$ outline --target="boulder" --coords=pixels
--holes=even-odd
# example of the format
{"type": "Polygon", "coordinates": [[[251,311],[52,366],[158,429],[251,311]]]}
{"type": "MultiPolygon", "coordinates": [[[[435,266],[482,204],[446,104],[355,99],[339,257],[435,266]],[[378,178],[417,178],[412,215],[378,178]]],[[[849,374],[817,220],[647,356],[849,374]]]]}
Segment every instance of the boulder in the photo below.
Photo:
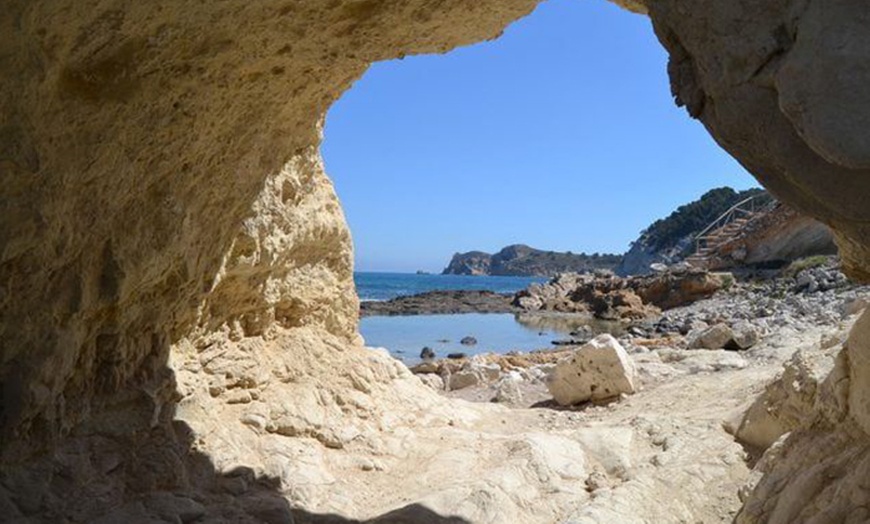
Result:
{"type": "Polygon", "coordinates": [[[477,356],[463,365],[461,369],[451,374],[447,380],[447,389],[452,390],[456,390],[483,384],[489,384],[494,382],[500,378],[501,374],[501,368],[496,364],[486,363],[483,357],[477,356]]]}
{"type": "Polygon", "coordinates": [[[720,323],[705,329],[690,339],[688,346],[691,349],[721,349],[726,347],[734,338],[734,332],[726,324],[720,323]]]}
{"type": "Polygon", "coordinates": [[[520,404],[523,400],[523,394],[520,386],[523,380],[521,375],[517,371],[512,371],[500,379],[495,386],[495,394],[494,399],[496,402],[514,405],[520,404]]]}
{"type": "Polygon", "coordinates": [[[624,393],[635,393],[637,381],[637,372],[633,362],[624,349],[613,336],[607,334],[601,335],[574,351],[572,355],[559,362],[548,385],[549,391],[559,405],[570,405],[591,400],[602,400],[616,397],[624,393]]]}
{"type": "Polygon", "coordinates": [[[436,391],[443,391],[445,388],[445,384],[443,379],[439,375],[430,373],[423,374],[417,375],[425,385],[436,391]]]}
{"type": "Polygon", "coordinates": [[[797,428],[814,414],[814,407],[821,384],[834,367],[834,356],[840,348],[835,346],[826,350],[813,349],[797,351],[784,366],[783,372],[772,382],[766,388],[745,413],[735,433],[737,440],[746,445],[760,449],[766,449],[784,434],[797,428]]]}
{"type": "Polygon", "coordinates": [[[760,333],[758,328],[748,321],[739,321],[730,326],[724,323],[717,323],[694,334],[694,336],[690,335],[688,345],[689,349],[715,349],[746,350],[757,344],[760,338],[760,333]]]}
{"type": "Polygon", "coordinates": [[[731,340],[724,346],[726,349],[739,350],[749,349],[758,343],[760,336],[759,330],[748,321],[739,321],[731,326],[733,335],[731,340]]]}
{"type": "Polygon", "coordinates": [[[429,347],[424,347],[421,352],[420,354],[420,358],[424,360],[427,360],[434,359],[436,355],[434,351],[429,347]]]}
{"type": "Polygon", "coordinates": [[[471,336],[465,336],[467,337],[463,337],[460,341],[460,344],[470,346],[476,345],[478,342],[476,338],[471,336]]]}
{"type": "Polygon", "coordinates": [[[676,369],[692,374],[744,369],[748,366],[748,362],[740,354],[726,350],[681,350],[663,349],[658,352],[663,363],[674,364],[676,369]]]}
{"type": "Polygon", "coordinates": [[[472,370],[464,369],[450,375],[446,381],[448,390],[452,391],[466,388],[478,385],[481,381],[481,377],[472,370]]]}
{"type": "Polygon", "coordinates": [[[434,374],[440,372],[440,363],[433,360],[427,360],[410,368],[411,371],[416,374],[434,374]]]}
{"type": "Polygon", "coordinates": [[[676,265],[669,268],[668,272],[651,276],[632,278],[629,284],[645,303],[656,306],[664,310],[691,304],[697,301],[711,297],[715,292],[727,287],[728,283],[733,281],[733,276],[727,273],[711,273],[682,265],[676,265]]]}

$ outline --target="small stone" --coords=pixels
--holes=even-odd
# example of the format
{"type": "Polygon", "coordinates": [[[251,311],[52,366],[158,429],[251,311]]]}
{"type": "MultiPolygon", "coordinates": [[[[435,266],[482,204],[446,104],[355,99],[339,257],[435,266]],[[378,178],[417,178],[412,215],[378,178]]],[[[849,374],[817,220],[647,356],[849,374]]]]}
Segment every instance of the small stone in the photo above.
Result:
{"type": "Polygon", "coordinates": [[[611,488],[609,480],[605,473],[596,468],[588,477],[585,482],[587,491],[591,493],[603,489],[611,488]]]}
{"type": "Polygon", "coordinates": [[[262,431],[266,429],[267,420],[265,416],[261,414],[257,413],[244,413],[240,419],[241,422],[246,425],[262,431]]]}
{"type": "Polygon", "coordinates": [[[229,404],[246,404],[251,402],[252,398],[250,392],[246,390],[240,389],[233,389],[228,392],[226,396],[226,402],[229,404]]]}

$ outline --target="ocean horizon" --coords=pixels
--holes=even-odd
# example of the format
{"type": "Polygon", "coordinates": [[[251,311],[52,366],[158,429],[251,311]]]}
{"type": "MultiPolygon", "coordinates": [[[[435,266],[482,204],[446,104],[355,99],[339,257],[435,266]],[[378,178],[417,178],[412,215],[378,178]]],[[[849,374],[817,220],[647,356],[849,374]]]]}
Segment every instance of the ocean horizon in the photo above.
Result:
{"type": "Polygon", "coordinates": [[[383,301],[402,296],[413,295],[430,291],[447,290],[485,290],[500,293],[514,293],[525,288],[532,283],[545,282],[549,279],[545,277],[510,276],[479,276],[406,273],[394,272],[380,272],[360,271],[353,274],[359,299],[366,301],[383,301]]]}

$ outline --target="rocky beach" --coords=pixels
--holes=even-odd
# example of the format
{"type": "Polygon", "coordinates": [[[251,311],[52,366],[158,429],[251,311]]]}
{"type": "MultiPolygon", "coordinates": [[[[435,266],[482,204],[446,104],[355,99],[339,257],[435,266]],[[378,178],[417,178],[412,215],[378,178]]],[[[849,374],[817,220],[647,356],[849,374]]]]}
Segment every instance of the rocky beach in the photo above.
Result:
{"type": "MultiPolygon", "coordinates": [[[[677,265],[650,276],[622,279],[607,273],[592,275],[563,274],[514,294],[511,301],[528,323],[581,316],[615,318],[616,336],[576,328],[564,345],[527,352],[492,353],[466,358],[429,358],[410,368],[418,380],[443,397],[470,402],[484,410],[493,435],[522,435],[516,449],[533,449],[545,439],[549,443],[539,468],[560,481],[581,479],[584,493],[574,493],[576,505],[569,522],[610,522],[666,521],[688,518],[703,522],[756,522],[763,503],[752,490],[772,489],[761,481],[761,473],[781,451],[782,439],[822,412],[840,410],[836,383],[824,378],[836,370],[837,359],[859,314],[870,304],[870,287],[853,284],[840,270],[837,257],[811,257],[775,271],[739,271],[735,274],[709,273],[677,265]],[[670,490],[674,485],[693,486],[705,496],[692,495],[693,490],[670,490]],[[655,501],[660,496],[670,497],[668,506],[655,501]]],[[[503,522],[524,518],[506,506],[494,511],[503,522]]],[[[429,297],[417,297],[412,315],[429,297]]],[[[470,444],[473,454],[486,452],[476,444],[470,444]]]]}
{"type": "MultiPolygon", "coordinates": [[[[637,308],[606,328],[615,335],[614,341],[639,362],[640,375],[648,377],[658,374],[669,377],[684,374],[683,365],[697,372],[746,368],[751,360],[766,359],[764,347],[777,346],[776,339],[791,339],[805,332],[822,332],[840,327],[870,303],[870,287],[852,285],[838,269],[836,257],[821,257],[810,261],[814,265],[802,268],[806,261],[798,261],[789,268],[761,277],[737,279],[732,275],[711,275],[704,271],[667,272],[655,277],[644,277],[639,280],[658,288],[668,282],[677,289],[704,290],[690,297],[671,295],[670,301],[684,305],[657,310],[639,300],[637,308]],[[712,281],[719,283],[714,287],[693,285],[712,281]]],[[[591,313],[586,300],[589,289],[613,289],[614,276],[566,274],[517,293],[512,297],[513,307],[524,312],[516,314],[526,323],[571,322],[584,327],[573,330],[566,339],[550,341],[557,347],[545,346],[533,352],[492,353],[471,358],[428,359],[410,369],[439,391],[454,392],[468,388],[468,392],[456,396],[492,400],[506,397],[498,392],[504,384],[513,381],[523,388],[535,391],[523,405],[528,406],[547,400],[546,384],[558,362],[567,358],[602,332],[585,327],[591,313]]],[[[417,305],[407,313],[393,309],[389,314],[414,314],[429,295],[412,302],[417,305]]],[[[511,396],[511,404],[519,407],[518,397],[511,396]]],[[[632,279],[618,279],[624,284],[632,279]]]]}

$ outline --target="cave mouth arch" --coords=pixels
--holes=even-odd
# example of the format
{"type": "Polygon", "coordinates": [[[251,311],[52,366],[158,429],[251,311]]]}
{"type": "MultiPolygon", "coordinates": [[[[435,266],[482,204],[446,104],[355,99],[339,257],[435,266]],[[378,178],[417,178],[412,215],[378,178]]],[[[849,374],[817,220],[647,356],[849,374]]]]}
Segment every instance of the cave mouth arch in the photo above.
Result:
{"type": "MultiPolygon", "coordinates": [[[[70,0],[47,3],[14,0],[0,16],[3,83],[0,111],[10,119],[1,127],[0,184],[5,226],[0,232],[0,332],[2,336],[2,508],[28,516],[90,520],[115,510],[200,512],[195,504],[163,495],[177,489],[261,521],[278,510],[257,492],[228,498],[266,474],[265,492],[288,497],[295,471],[270,461],[261,445],[294,436],[311,443],[309,463],[321,464],[324,451],[358,444],[397,419],[377,406],[410,391],[402,374],[385,360],[356,351],[356,302],[352,292],[349,236],[317,150],[323,114],[371,63],[405,55],[438,52],[497,36],[507,24],[531,12],[536,0],[378,3],[367,0],[277,2],[159,5],[121,3],[82,9],[70,0]],[[240,463],[252,467],[215,484],[203,459],[223,473],[240,463]],[[94,493],[92,479],[109,477],[109,489],[94,493]],[[189,454],[192,444],[206,453],[189,454]]],[[[835,38],[857,39],[867,33],[849,1],[793,13],[784,5],[698,0],[689,10],[676,0],[648,1],[656,30],[671,56],[670,72],[678,99],[701,119],[717,140],[779,196],[836,228],[849,269],[868,277],[867,165],[856,128],[868,112],[855,85],[866,85],[865,54],[837,55],[838,43],[823,31],[834,22],[842,29],[835,38]]],[[[855,357],[853,396],[863,400],[867,371],[855,357]]],[[[427,414],[435,411],[424,396],[407,395],[427,414]]],[[[849,347],[860,358],[862,336],[849,347]]],[[[867,414],[849,413],[864,422],[867,414]]]]}
{"type": "MultiPolygon", "coordinates": [[[[749,187],[756,181],[715,143],[701,125],[674,104],[667,73],[667,55],[658,42],[648,18],[628,12],[608,2],[573,2],[562,0],[540,4],[532,14],[510,25],[498,39],[436,55],[411,56],[375,64],[331,106],[325,120],[322,153],[327,175],[335,186],[354,239],[355,271],[441,272],[452,253],[482,250],[493,253],[508,245],[523,244],[551,251],[622,254],[643,228],[717,186],[749,187]],[[560,233],[543,234],[550,227],[560,233]]],[[[407,357],[431,345],[444,354],[464,349],[435,342],[449,337],[441,335],[417,346],[405,339],[401,351],[407,357]]],[[[389,346],[384,325],[371,330],[372,320],[362,319],[361,328],[369,344],[389,346]]],[[[356,283],[363,302],[374,297],[366,295],[367,274],[356,283]]]]}

